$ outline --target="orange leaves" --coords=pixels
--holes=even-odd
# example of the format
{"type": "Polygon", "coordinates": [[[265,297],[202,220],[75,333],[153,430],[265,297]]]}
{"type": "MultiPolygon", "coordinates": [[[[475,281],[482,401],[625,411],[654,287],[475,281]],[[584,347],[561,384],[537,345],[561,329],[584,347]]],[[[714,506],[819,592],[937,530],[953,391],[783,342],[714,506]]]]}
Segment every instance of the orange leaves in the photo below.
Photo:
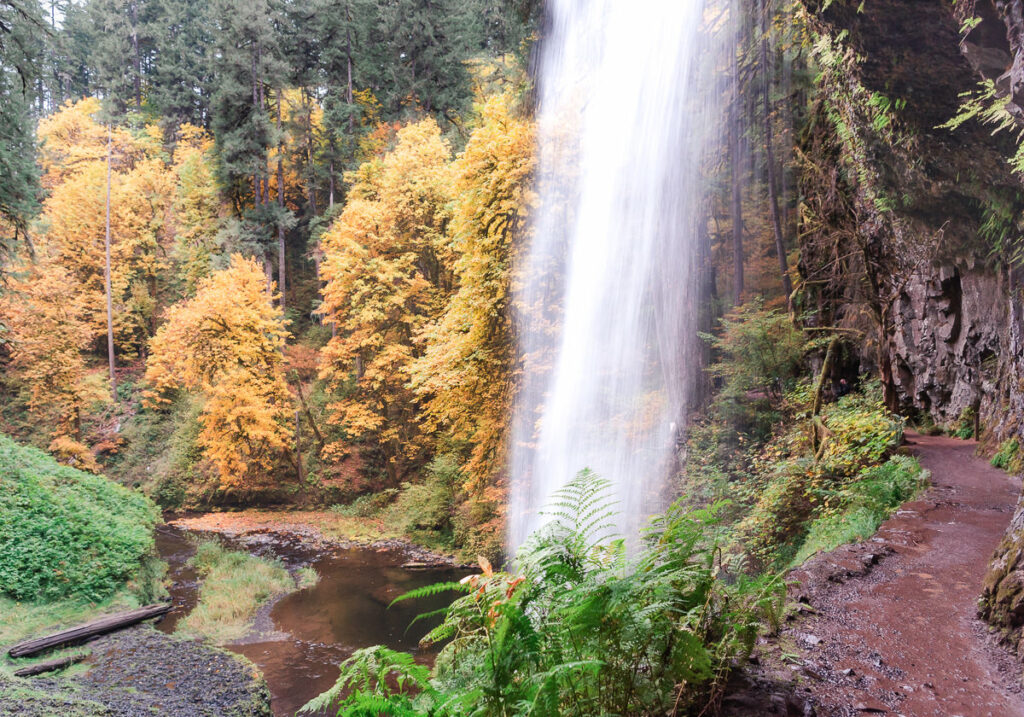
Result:
{"type": "Polygon", "coordinates": [[[464,470],[470,477],[469,490],[477,490],[495,477],[504,462],[505,433],[511,409],[511,375],[513,368],[510,297],[511,269],[515,259],[514,250],[536,198],[529,185],[535,162],[532,123],[513,114],[511,97],[501,96],[489,99],[481,108],[482,122],[473,133],[463,154],[453,163],[455,203],[448,234],[458,288],[438,320],[420,332],[427,349],[411,368],[411,384],[424,401],[426,423],[470,444],[471,456],[464,470]]]}
{"type": "Polygon", "coordinates": [[[524,576],[514,576],[507,573],[501,573],[494,571],[490,562],[484,556],[478,556],[477,560],[483,574],[467,575],[458,582],[463,585],[468,585],[473,591],[472,596],[475,602],[479,604],[481,612],[486,615],[490,626],[495,624],[503,605],[513,598],[516,591],[525,581],[524,576]]]}
{"type": "MultiPolygon", "coordinates": [[[[322,238],[324,281],[322,313],[339,330],[322,352],[321,375],[336,392],[354,379],[354,389],[328,407],[333,421],[351,438],[375,440],[385,449],[392,478],[397,480],[407,462],[422,450],[422,436],[417,426],[414,397],[407,387],[409,366],[417,352],[414,339],[421,326],[437,311],[449,276],[445,255],[446,207],[450,198],[449,164],[450,150],[435,122],[428,119],[400,129],[395,149],[381,159],[364,164],[352,177],[356,180],[343,213],[322,238]]],[[[326,453],[338,450],[329,446],[326,453]]]]}
{"type": "MultiPolygon", "coordinates": [[[[97,100],[85,99],[41,121],[39,129],[46,185],[51,191],[43,205],[43,219],[33,240],[45,256],[67,269],[75,287],[74,300],[95,337],[101,337],[107,331],[103,283],[106,184],[107,129],[95,122],[92,115],[100,109],[97,100]]],[[[148,337],[156,301],[156,282],[166,268],[161,242],[167,233],[173,178],[158,155],[160,147],[150,131],[136,137],[117,127],[112,132],[111,224],[112,246],[112,292],[114,304],[115,340],[119,354],[130,356],[140,351],[148,337]]]]}
{"type": "Polygon", "coordinates": [[[152,408],[167,402],[167,394],[178,387],[201,392],[205,396],[200,441],[208,457],[219,469],[222,487],[232,489],[248,487],[256,474],[269,472],[287,446],[287,425],[290,396],[285,382],[282,351],[287,334],[280,309],[273,306],[265,290],[265,274],[254,260],[235,254],[228,268],[199,281],[195,297],[180,302],[168,310],[166,323],[158,330],[150,345],[151,355],[147,365],[145,403],[152,408]]]}
{"type": "Polygon", "coordinates": [[[515,115],[511,96],[498,96],[480,106],[481,119],[462,154],[451,162],[449,149],[432,119],[398,129],[395,150],[358,168],[345,210],[323,238],[324,316],[339,329],[322,354],[321,375],[342,397],[329,406],[333,420],[350,438],[374,440],[388,451],[393,466],[397,457],[415,458],[431,438],[441,432],[470,448],[467,488],[475,491],[494,479],[504,460],[505,432],[510,409],[513,363],[510,306],[513,253],[536,199],[529,185],[534,167],[534,131],[531,122],[515,115]]]}
{"type": "Polygon", "coordinates": [[[102,374],[93,375],[87,369],[81,352],[88,346],[92,335],[76,296],[74,279],[61,265],[49,262],[46,257],[41,257],[39,265],[13,284],[9,293],[5,294],[0,311],[11,332],[12,366],[27,395],[29,409],[40,424],[50,424],[52,436],[78,438],[83,416],[92,404],[105,400],[109,394],[102,374]]]}

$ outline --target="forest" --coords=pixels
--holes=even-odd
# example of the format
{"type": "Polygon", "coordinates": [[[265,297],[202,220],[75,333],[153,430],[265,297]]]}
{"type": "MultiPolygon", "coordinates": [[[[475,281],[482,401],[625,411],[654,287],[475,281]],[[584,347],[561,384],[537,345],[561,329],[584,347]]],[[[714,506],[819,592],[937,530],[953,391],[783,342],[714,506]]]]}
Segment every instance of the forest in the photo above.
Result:
{"type": "Polygon", "coordinates": [[[1024,253],[1024,20],[1002,1],[791,0],[0,0],[0,647],[0,715],[805,715],[1024,715],[1018,652],[1024,630],[1024,510],[1018,503],[1024,460],[1024,253]]]}

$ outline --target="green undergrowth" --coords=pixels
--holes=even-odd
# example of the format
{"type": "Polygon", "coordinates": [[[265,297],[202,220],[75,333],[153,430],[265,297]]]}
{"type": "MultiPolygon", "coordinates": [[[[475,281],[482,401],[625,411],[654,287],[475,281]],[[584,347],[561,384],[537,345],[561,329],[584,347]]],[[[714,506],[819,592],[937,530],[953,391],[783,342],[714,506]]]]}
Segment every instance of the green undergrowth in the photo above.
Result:
{"type": "Polygon", "coordinates": [[[496,562],[503,553],[503,533],[498,502],[485,496],[467,495],[462,487],[467,480],[459,468],[459,461],[452,455],[443,454],[431,460],[416,480],[403,483],[400,487],[359,496],[348,504],[331,506],[331,512],[347,518],[374,519],[394,529],[397,533],[426,548],[445,553],[457,553],[462,560],[470,561],[481,555],[496,562]]]}
{"type": "MultiPolygon", "coordinates": [[[[787,316],[754,303],[740,308],[723,321],[720,335],[710,338],[716,356],[710,372],[723,382],[705,416],[691,425],[688,436],[687,459],[681,489],[690,505],[699,506],[729,499],[724,518],[730,552],[744,557],[746,570],[754,573],[784,570],[820,550],[868,537],[892,510],[915,493],[925,478],[915,460],[893,456],[903,439],[905,420],[885,409],[880,383],[862,376],[854,389],[837,396],[839,383],[820,375],[823,364],[842,365],[847,351],[838,337],[800,331],[787,316]],[[817,375],[810,375],[810,357],[818,356],[817,375]]],[[[963,422],[973,424],[970,415],[963,422]]]]}
{"type": "Polygon", "coordinates": [[[1020,441],[1014,437],[1001,443],[990,461],[992,466],[1006,471],[1012,474],[1018,474],[1024,471],[1024,455],[1022,455],[1020,448],[1020,441]]]}
{"type": "MultiPolygon", "coordinates": [[[[196,554],[191,560],[199,575],[201,581],[198,604],[178,626],[178,632],[187,635],[204,637],[217,644],[224,644],[242,638],[249,629],[259,608],[273,598],[296,589],[297,583],[285,568],[281,562],[243,552],[229,550],[216,541],[205,541],[198,544],[196,554]]],[[[305,587],[315,579],[307,573],[299,578],[305,587]]]]}
{"type": "Polygon", "coordinates": [[[549,526],[532,537],[516,556],[516,572],[496,572],[486,560],[480,560],[481,572],[458,583],[446,583],[418,590],[398,599],[413,599],[450,591],[460,594],[443,613],[443,623],[426,636],[425,643],[443,645],[432,670],[415,662],[413,656],[379,646],[358,651],[344,663],[336,686],[306,707],[323,710],[341,700],[338,715],[442,715],[679,714],[709,709],[731,669],[748,657],[761,628],[778,624],[782,599],[781,581],[769,578],[752,578],[723,566],[716,537],[720,514],[719,506],[692,511],[678,502],[650,524],[638,555],[630,558],[623,541],[612,536],[608,483],[585,470],[555,497],[549,526]]]}
{"type": "Polygon", "coordinates": [[[865,469],[851,482],[825,495],[822,508],[811,522],[804,536],[799,539],[799,547],[789,566],[795,567],[819,552],[826,552],[843,544],[863,541],[873,535],[884,520],[904,503],[911,499],[927,485],[928,474],[913,457],[896,455],[883,464],[865,469]]]}
{"type": "Polygon", "coordinates": [[[154,552],[153,528],[160,517],[155,505],[144,496],[104,478],[61,465],[45,452],[20,445],[0,434],[0,592],[10,599],[44,604],[68,598],[91,602],[104,601],[132,581],[140,594],[152,589],[138,582],[145,578],[144,563],[154,552]]]}

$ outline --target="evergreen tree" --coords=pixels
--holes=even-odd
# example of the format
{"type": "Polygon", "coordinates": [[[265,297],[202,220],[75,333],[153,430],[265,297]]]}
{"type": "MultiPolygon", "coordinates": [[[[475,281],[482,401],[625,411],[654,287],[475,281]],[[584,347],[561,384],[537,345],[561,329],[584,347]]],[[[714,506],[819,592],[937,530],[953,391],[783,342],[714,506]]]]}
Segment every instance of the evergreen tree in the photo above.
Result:
{"type": "Polygon", "coordinates": [[[141,113],[144,94],[144,70],[152,64],[154,53],[153,40],[146,31],[153,11],[148,0],[92,0],[88,5],[88,16],[95,33],[92,39],[90,65],[95,74],[94,86],[102,92],[107,112],[120,115],[130,110],[141,113]]]}
{"type": "Polygon", "coordinates": [[[211,6],[204,0],[150,0],[153,10],[148,32],[157,39],[155,63],[151,71],[151,88],[146,102],[167,126],[175,127],[187,123],[197,126],[209,126],[214,82],[211,57],[208,50],[214,46],[211,6]]]}
{"type": "Polygon", "coordinates": [[[463,108],[470,96],[468,71],[464,64],[471,54],[471,29],[455,0],[377,0],[377,21],[368,47],[376,49],[366,72],[375,94],[388,112],[394,114],[419,108],[428,113],[435,113],[450,120],[463,108]]]}
{"type": "Polygon", "coordinates": [[[44,29],[38,5],[30,0],[0,0],[0,139],[0,251],[0,258],[12,251],[16,242],[25,237],[28,222],[37,210],[38,172],[35,161],[35,142],[29,110],[37,77],[35,70],[37,44],[33,41],[44,29]]]}

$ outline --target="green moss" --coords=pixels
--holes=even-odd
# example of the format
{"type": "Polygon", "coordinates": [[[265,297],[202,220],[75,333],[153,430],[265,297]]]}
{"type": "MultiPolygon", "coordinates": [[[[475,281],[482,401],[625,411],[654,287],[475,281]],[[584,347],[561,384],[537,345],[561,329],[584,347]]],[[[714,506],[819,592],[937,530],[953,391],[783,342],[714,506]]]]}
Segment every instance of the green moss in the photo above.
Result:
{"type": "Polygon", "coordinates": [[[15,600],[52,601],[67,598],[101,601],[111,596],[139,574],[142,560],[154,551],[152,530],[159,518],[158,510],[148,499],[101,476],[92,475],[60,464],[45,452],[19,445],[5,436],[0,436],[0,591],[15,600]]]}

